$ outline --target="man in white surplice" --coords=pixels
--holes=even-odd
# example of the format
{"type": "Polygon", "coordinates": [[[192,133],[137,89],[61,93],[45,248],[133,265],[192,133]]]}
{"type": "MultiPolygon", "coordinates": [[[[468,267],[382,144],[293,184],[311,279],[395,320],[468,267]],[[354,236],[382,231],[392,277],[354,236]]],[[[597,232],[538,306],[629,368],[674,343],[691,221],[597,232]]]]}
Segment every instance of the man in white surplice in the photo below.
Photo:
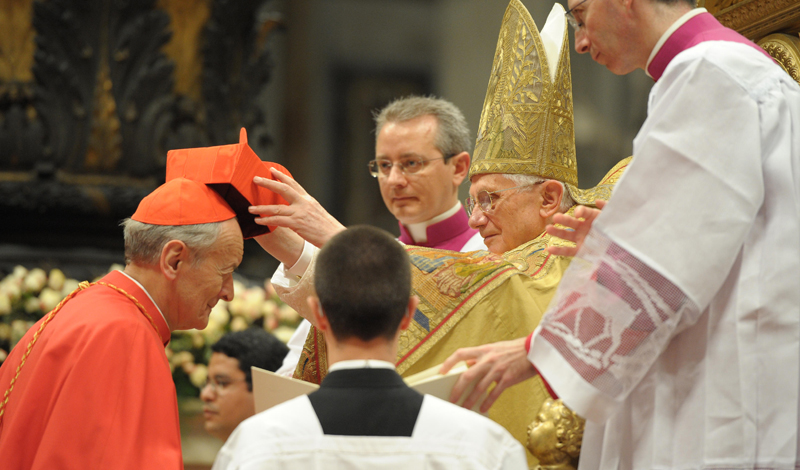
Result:
{"type": "Polygon", "coordinates": [[[444,366],[466,359],[478,360],[453,391],[456,397],[471,380],[480,383],[464,406],[470,406],[490,383],[499,383],[482,406],[485,410],[503,389],[539,373],[566,404],[587,420],[579,468],[626,469],[794,469],[800,467],[800,180],[800,88],[763,50],[720,23],[702,8],[693,9],[694,0],[569,0],[568,18],[575,29],[576,49],[621,75],[642,67],[656,82],[650,94],[647,119],[634,141],[633,161],[601,215],[588,211],[586,221],[562,217],[555,221],[577,229],[572,233],[547,228],[582,244],[542,322],[530,338],[457,351],[444,366]]]}
{"type": "Polygon", "coordinates": [[[417,296],[410,296],[411,284],[410,262],[405,250],[386,232],[369,226],[356,226],[334,236],[318,254],[315,270],[315,295],[307,299],[317,326],[325,336],[331,366],[319,389],[309,395],[296,398],[249,418],[237,427],[220,452],[213,470],[302,469],[373,468],[377,469],[442,468],[485,470],[527,469],[525,450],[502,426],[476,413],[428,395],[420,395],[405,384],[394,368],[400,331],[408,326],[419,302],[417,296]]]}

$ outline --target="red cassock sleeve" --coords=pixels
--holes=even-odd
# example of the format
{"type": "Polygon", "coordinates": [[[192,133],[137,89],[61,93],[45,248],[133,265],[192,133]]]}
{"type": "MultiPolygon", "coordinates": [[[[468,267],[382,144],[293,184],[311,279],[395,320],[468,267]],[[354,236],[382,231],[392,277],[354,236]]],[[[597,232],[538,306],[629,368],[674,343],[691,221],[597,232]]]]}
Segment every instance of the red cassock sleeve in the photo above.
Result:
{"type": "MultiPolygon", "coordinates": [[[[105,468],[138,470],[147,468],[182,469],[179,423],[175,390],[163,345],[149,322],[130,301],[110,290],[97,286],[73,298],[45,329],[25,365],[7,406],[5,420],[0,431],[0,450],[4,469],[70,469],[105,468]]],[[[6,389],[36,325],[20,342],[4,364],[0,374],[0,388],[6,389]]]]}

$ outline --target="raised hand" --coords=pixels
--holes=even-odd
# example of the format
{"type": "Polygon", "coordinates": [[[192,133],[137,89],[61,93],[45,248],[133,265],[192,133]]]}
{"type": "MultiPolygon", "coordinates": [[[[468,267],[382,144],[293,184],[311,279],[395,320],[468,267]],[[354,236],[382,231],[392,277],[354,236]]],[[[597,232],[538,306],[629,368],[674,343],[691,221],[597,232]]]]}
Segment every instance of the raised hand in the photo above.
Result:
{"type": "Polygon", "coordinates": [[[290,205],[270,205],[250,206],[248,212],[262,216],[255,218],[256,223],[276,227],[287,227],[315,246],[320,247],[336,234],[346,228],[332,216],[292,178],[274,169],[271,169],[272,174],[277,180],[255,177],[254,183],[281,195],[290,205]]]}
{"type": "Polygon", "coordinates": [[[471,384],[476,384],[461,406],[471,409],[490,387],[492,383],[497,383],[481,405],[480,409],[483,413],[487,412],[503,391],[509,387],[535,376],[536,371],[532,363],[528,360],[525,345],[527,337],[514,340],[499,342],[476,347],[459,349],[445,361],[440,369],[440,373],[444,374],[460,361],[464,361],[471,367],[463,373],[453,388],[450,397],[450,402],[457,403],[471,384]]]}
{"type": "Polygon", "coordinates": [[[575,209],[575,217],[564,214],[556,214],[552,217],[554,223],[546,226],[545,231],[549,234],[553,236],[574,242],[576,247],[552,246],[547,247],[548,252],[554,255],[565,256],[574,256],[580,248],[594,221],[601,212],[601,210],[606,205],[606,201],[600,200],[595,200],[598,209],[591,208],[586,206],[580,206],[575,209]],[[556,227],[554,224],[561,225],[568,228],[556,227]]]}

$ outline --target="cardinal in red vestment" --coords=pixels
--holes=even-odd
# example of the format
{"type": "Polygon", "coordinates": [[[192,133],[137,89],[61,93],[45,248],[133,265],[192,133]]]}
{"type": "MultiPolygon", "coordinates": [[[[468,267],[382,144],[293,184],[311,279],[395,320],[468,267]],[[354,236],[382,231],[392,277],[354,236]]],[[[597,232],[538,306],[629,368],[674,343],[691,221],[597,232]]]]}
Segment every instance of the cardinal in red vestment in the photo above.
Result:
{"type": "Polygon", "coordinates": [[[168,164],[166,183],[144,198],[131,218],[124,221],[126,268],[112,272],[95,283],[85,283],[30,329],[12,351],[0,369],[0,465],[4,470],[109,468],[114,470],[183,469],[176,393],[164,347],[169,342],[171,331],[206,327],[210,311],[219,300],[233,300],[233,272],[242,261],[244,232],[256,225],[237,213],[238,206],[251,204],[253,199],[281,197],[264,190],[254,196],[254,188],[235,187],[240,183],[185,178],[183,173],[203,166],[207,179],[242,168],[242,162],[256,163],[245,169],[247,185],[255,174],[269,174],[268,167],[241,149],[248,150],[243,132],[244,144],[178,151],[168,164]]]}

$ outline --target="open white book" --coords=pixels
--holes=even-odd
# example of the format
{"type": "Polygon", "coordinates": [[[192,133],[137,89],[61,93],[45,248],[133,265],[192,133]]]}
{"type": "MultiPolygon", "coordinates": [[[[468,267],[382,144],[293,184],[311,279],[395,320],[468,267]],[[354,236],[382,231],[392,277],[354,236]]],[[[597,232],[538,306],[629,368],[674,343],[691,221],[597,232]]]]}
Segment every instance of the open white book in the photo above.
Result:
{"type": "MultiPolygon", "coordinates": [[[[308,394],[318,389],[318,385],[292,378],[287,377],[256,367],[251,368],[255,409],[257,413],[301,395],[308,394]]],[[[444,400],[449,400],[451,390],[462,373],[467,370],[466,362],[459,362],[445,375],[438,374],[441,364],[403,379],[405,382],[419,393],[432,395],[444,400]]],[[[471,385],[467,392],[471,392],[471,385]]]]}

